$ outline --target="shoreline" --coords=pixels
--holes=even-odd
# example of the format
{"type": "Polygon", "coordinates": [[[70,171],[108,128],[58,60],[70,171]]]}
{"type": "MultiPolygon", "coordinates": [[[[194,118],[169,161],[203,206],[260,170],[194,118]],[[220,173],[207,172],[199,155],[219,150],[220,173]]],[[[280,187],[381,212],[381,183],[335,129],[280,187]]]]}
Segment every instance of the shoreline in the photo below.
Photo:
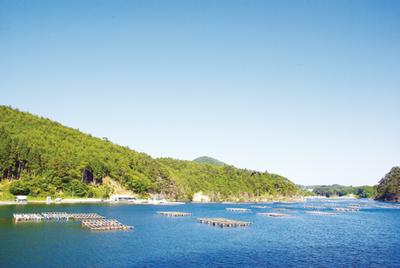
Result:
{"type": "Polygon", "coordinates": [[[107,199],[87,198],[74,199],[68,198],[70,199],[64,199],[59,202],[52,201],[49,203],[45,200],[33,200],[25,202],[7,201],[0,201],[0,206],[5,205],[37,205],[42,204],[51,205],[74,204],[118,204],[141,205],[174,205],[185,204],[185,202],[171,201],[169,201],[165,203],[147,203],[121,202],[114,202],[107,199]]]}
{"type": "MultiPolygon", "coordinates": [[[[53,200],[49,203],[45,200],[29,200],[26,202],[18,202],[10,200],[8,201],[0,201],[0,206],[5,205],[26,205],[45,204],[49,205],[72,204],[118,204],[141,205],[176,205],[188,203],[199,204],[252,204],[275,203],[294,203],[307,202],[307,199],[313,199],[316,197],[304,197],[302,198],[291,198],[283,199],[281,198],[264,200],[260,201],[244,201],[240,202],[236,201],[214,201],[206,202],[184,201],[168,201],[165,203],[153,203],[141,202],[137,203],[133,202],[113,202],[108,199],[92,198],[70,198],[62,199],[59,203],[53,200]]],[[[380,202],[389,203],[394,203],[392,202],[386,202],[379,200],[375,200],[380,202]]],[[[347,198],[337,198],[338,200],[342,200],[347,198]]],[[[354,199],[353,197],[348,199],[354,199]]]]}

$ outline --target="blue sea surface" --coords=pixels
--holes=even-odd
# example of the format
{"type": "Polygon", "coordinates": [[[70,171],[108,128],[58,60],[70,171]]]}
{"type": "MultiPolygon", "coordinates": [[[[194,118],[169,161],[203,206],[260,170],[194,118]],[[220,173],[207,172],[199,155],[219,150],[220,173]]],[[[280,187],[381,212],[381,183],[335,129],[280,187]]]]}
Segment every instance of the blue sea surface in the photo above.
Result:
{"type": "Polygon", "coordinates": [[[305,203],[284,203],[256,204],[267,208],[254,208],[252,204],[190,204],[169,206],[93,204],[55,205],[18,205],[0,206],[0,267],[7,267],[400,267],[400,209],[399,205],[381,203],[369,200],[316,200],[305,203]],[[71,221],[65,222],[13,223],[13,213],[32,213],[46,211],[63,211],[73,213],[97,213],[108,218],[114,218],[125,224],[135,226],[133,231],[95,232],[82,228],[79,222],[71,221]],[[221,217],[253,222],[249,227],[235,228],[220,228],[198,223],[196,217],[221,217]],[[334,212],[333,207],[346,207],[350,205],[360,205],[360,212],[343,212],[336,215],[312,215],[304,212],[315,210],[334,212]],[[193,213],[191,217],[168,217],[157,215],[156,211],[180,211],[193,213]],[[276,218],[258,215],[257,212],[274,212],[291,214],[291,217],[276,218]],[[250,212],[242,213],[226,211],[227,207],[250,208],[250,212]]]}

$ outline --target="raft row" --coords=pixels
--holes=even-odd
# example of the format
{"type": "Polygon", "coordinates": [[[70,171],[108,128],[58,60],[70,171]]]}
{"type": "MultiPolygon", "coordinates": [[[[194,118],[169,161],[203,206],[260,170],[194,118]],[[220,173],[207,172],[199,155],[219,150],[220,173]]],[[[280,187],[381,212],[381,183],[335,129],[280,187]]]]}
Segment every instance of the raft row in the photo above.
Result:
{"type": "Polygon", "coordinates": [[[289,214],[279,213],[257,213],[257,215],[265,216],[274,217],[290,217],[290,215],[289,214]]]}
{"type": "Polygon", "coordinates": [[[198,222],[203,224],[207,224],[211,226],[224,228],[225,227],[245,227],[250,225],[251,223],[252,222],[247,222],[234,220],[223,218],[198,218],[197,220],[198,222]]]}
{"type": "Polygon", "coordinates": [[[73,213],[75,214],[70,214],[70,218],[74,219],[75,220],[93,219],[104,219],[104,217],[96,213],[73,213]]]}
{"type": "Polygon", "coordinates": [[[190,216],[193,214],[185,212],[169,211],[159,211],[156,213],[164,216],[173,217],[177,217],[190,216]]]}
{"type": "Polygon", "coordinates": [[[314,215],[331,216],[337,215],[339,214],[330,212],[317,211],[307,211],[304,213],[314,215]]]}
{"type": "Polygon", "coordinates": [[[46,221],[50,220],[67,221],[71,219],[73,220],[92,219],[104,219],[104,217],[95,213],[74,213],[70,214],[65,212],[45,212],[41,213],[33,213],[13,214],[13,217],[16,222],[26,221],[42,221],[46,220],[46,221]]]}
{"type": "Polygon", "coordinates": [[[355,212],[360,210],[359,208],[353,207],[350,207],[346,208],[334,208],[335,211],[342,212],[355,212]]]}
{"type": "Polygon", "coordinates": [[[128,226],[123,224],[116,220],[112,219],[89,219],[87,220],[82,220],[82,227],[89,228],[90,230],[97,231],[105,231],[124,230],[128,230],[133,229],[133,226],[128,226]]]}
{"type": "Polygon", "coordinates": [[[65,212],[47,212],[45,213],[41,213],[44,218],[44,220],[63,220],[68,221],[71,215],[65,212]]]}
{"type": "Polygon", "coordinates": [[[43,214],[35,213],[25,213],[21,214],[13,214],[14,220],[17,222],[28,222],[26,221],[36,222],[44,220],[44,217],[41,215],[43,214]]]}
{"type": "Polygon", "coordinates": [[[227,211],[236,212],[249,212],[252,210],[245,208],[226,208],[227,211]]]}
{"type": "Polygon", "coordinates": [[[272,208],[269,206],[264,206],[252,205],[254,206],[249,206],[253,208],[261,209],[272,208]]]}

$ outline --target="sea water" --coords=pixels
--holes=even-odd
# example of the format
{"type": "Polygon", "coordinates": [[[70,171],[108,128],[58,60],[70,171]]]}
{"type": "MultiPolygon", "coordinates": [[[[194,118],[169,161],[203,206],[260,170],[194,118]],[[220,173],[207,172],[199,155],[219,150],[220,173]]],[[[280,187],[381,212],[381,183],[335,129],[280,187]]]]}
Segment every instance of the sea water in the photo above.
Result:
{"type": "Polygon", "coordinates": [[[16,205],[0,206],[0,267],[192,267],[400,267],[400,206],[391,204],[386,204],[368,200],[317,200],[305,203],[280,203],[258,204],[269,208],[253,208],[251,204],[190,204],[170,206],[92,204],[54,205],[16,205]],[[64,222],[13,223],[13,213],[34,213],[47,211],[63,211],[73,213],[97,213],[108,218],[116,219],[124,224],[134,226],[132,231],[95,232],[82,228],[79,222],[72,221],[64,222]],[[198,223],[196,217],[219,217],[252,222],[249,227],[233,228],[220,228],[198,223]],[[312,215],[304,212],[316,210],[332,212],[334,207],[346,207],[350,205],[358,205],[361,209],[356,212],[345,212],[334,215],[312,215]],[[188,217],[167,217],[157,214],[156,211],[180,211],[193,213],[188,217]],[[260,212],[274,212],[290,214],[290,217],[275,218],[256,214],[260,212]],[[227,211],[227,207],[250,208],[249,212],[240,213],[227,211]]]}

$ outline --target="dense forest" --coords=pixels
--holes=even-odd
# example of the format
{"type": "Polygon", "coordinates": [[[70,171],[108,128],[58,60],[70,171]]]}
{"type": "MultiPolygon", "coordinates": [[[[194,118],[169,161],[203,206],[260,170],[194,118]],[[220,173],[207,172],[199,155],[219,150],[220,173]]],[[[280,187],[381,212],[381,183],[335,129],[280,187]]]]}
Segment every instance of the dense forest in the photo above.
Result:
{"type": "Polygon", "coordinates": [[[391,201],[400,202],[400,167],[393,167],[390,171],[390,172],[386,174],[384,178],[381,179],[377,187],[377,194],[376,199],[384,201],[391,201]]]}
{"type": "Polygon", "coordinates": [[[211,196],[215,200],[248,200],[260,196],[266,197],[277,196],[292,196],[298,194],[302,191],[290,181],[283,177],[269,173],[240,169],[227,165],[222,166],[171,159],[172,158],[155,159],[146,154],[137,152],[127,147],[117,145],[105,139],[100,139],[71,128],[66,127],[56,122],[5,106],[0,106],[0,198],[9,198],[11,194],[26,194],[34,197],[57,196],[101,197],[106,198],[114,191],[102,181],[106,178],[110,178],[132,192],[145,196],[149,194],[162,194],[169,198],[184,200],[190,200],[194,192],[201,191],[211,196]]]}
{"type": "Polygon", "coordinates": [[[316,195],[328,197],[340,197],[349,195],[353,195],[359,198],[374,198],[376,195],[376,187],[372,186],[346,186],[335,184],[333,185],[324,185],[308,186],[308,188],[312,189],[312,192],[316,195]]]}

